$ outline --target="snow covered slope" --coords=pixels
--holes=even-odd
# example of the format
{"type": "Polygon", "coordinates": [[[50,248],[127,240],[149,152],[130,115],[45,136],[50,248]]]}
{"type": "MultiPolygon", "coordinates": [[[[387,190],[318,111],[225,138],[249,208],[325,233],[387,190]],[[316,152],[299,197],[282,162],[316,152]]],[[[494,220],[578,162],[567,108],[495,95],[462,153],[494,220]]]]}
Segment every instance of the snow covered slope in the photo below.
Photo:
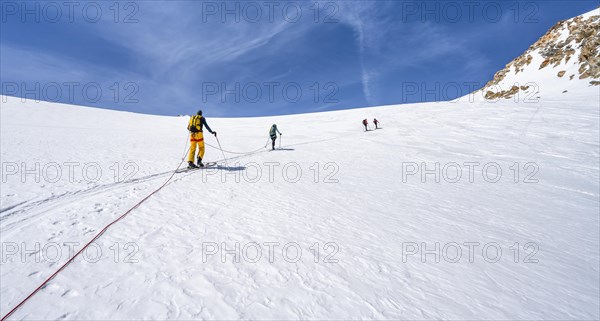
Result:
{"type": "MultiPolygon", "coordinates": [[[[599,319],[600,94],[584,84],[566,92],[549,92],[538,102],[508,99],[491,102],[428,103],[277,117],[218,119],[206,115],[226,151],[224,161],[215,138],[208,135],[206,160],[220,162],[217,168],[179,174],[163,189],[106,232],[83,257],[79,257],[10,317],[16,319],[357,319],[599,319]],[[269,152],[265,147],[268,128],[275,122],[284,134],[280,150],[269,152]],[[384,129],[364,132],[360,122],[376,117],[384,129]]],[[[79,250],[92,236],[161,185],[180,163],[187,139],[187,118],[153,116],[1,97],[0,134],[2,171],[0,226],[2,246],[0,312],[3,316],[69,258],[71,249],[79,250]]],[[[556,83],[555,77],[540,79],[540,86],[556,83]]]]}

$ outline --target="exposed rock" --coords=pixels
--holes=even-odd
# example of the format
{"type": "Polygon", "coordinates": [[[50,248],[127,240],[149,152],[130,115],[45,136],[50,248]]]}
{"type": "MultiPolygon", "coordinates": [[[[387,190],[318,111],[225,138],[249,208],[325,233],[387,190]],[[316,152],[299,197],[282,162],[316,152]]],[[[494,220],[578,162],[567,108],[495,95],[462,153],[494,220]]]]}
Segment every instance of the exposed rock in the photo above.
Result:
{"type": "MultiPolygon", "coordinates": [[[[568,78],[572,81],[576,75],[581,79],[593,78],[592,85],[598,85],[600,78],[600,15],[595,15],[585,19],[581,16],[569,20],[561,21],[554,26],[523,54],[512,61],[494,75],[493,79],[488,82],[481,90],[485,95],[486,99],[510,98],[520,91],[526,91],[521,87],[514,86],[509,90],[503,90],[497,86],[514,70],[514,75],[522,72],[532,63],[534,54],[538,54],[544,59],[538,68],[539,70],[550,67],[555,69],[568,62],[575,57],[579,65],[578,75],[574,74],[568,78]]],[[[566,70],[557,72],[557,77],[564,78],[566,70]]]]}
{"type": "Polygon", "coordinates": [[[520,87],[516,86],[512,86],[510,90],[497,92],[489,91],[488,90],[485,96],[486,100],[494,100],[502,98],[509,99],[521,91],[525,91],[530,87],[528,86],[522,86],[520,87]]]}

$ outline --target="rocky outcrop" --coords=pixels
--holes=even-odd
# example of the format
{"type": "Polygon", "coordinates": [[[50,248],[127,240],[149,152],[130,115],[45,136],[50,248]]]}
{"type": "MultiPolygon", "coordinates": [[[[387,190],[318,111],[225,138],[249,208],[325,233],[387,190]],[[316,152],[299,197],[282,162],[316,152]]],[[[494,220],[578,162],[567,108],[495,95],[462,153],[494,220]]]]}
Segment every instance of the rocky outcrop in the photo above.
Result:
{"type": "MultiPolygon", "coordinates": [[[[521,91],[527,90],[529,88],[513,86],[510,90],[498,90],[498,86],[510,74],[518,75],[531,65],[534,60],[534,56],[541,56],[543,60],[539,66],[530,66],[539,70],[546,68],[557,68],[576,58],[579,65],[578,74],[569,76],[569,80],[573,80],[576,76],[580,79],[589,79],[589,85],[600,86],[600,72],[600,15],[595,15],[588,18],[581,16],[568,20],[559,22],[553,27],[523,54],[512,61],[494,75],[493,79],[488,82],[481,91],[485,94],[486,99],[511,98],[521,91]]],[[[566,71],[562,68],[558,70],[556,76],[560,78],[565,77],[566,71]]]]}
{"type": "Polygon", "coordinates": [[[512,86],[510,90],[501,91],[497,92],[491,91],[487,91],[485,95],[485,99],[490,100],[496,100],[502,98],[510,98],[512,97],[521,91],[525,91],[529,89],[531,87],[527,86],[512,86]]]}

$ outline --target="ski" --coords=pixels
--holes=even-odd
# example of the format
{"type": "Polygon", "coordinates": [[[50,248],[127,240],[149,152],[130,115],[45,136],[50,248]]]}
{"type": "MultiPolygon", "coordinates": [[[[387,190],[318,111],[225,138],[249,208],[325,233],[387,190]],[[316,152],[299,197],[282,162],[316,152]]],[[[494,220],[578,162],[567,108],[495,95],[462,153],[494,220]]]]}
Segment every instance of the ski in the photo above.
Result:
{"type": "Polygon", "coordinates": [[[215,162],[208,162],[203,164],[205,165],[202,167],[192,168],[188,167],[179,169],[175,172],[177,173],[181,173],[198,170],[209,168],[211,168],[217,165],[217,163],[215,162]]]}

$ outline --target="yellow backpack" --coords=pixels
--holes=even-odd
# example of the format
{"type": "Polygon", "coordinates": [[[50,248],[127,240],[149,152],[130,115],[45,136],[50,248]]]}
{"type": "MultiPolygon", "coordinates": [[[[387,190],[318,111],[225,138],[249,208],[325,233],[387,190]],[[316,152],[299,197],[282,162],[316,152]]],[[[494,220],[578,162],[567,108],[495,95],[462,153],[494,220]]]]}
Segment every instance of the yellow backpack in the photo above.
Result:
{"type": "Polygon", "coordinates": [[[191,117],[187,128],[190,132],[194,133],[201,132],[202,130],[202,121],[201,123],[202,116],[198,115],[195,115],[191,117]]]}

